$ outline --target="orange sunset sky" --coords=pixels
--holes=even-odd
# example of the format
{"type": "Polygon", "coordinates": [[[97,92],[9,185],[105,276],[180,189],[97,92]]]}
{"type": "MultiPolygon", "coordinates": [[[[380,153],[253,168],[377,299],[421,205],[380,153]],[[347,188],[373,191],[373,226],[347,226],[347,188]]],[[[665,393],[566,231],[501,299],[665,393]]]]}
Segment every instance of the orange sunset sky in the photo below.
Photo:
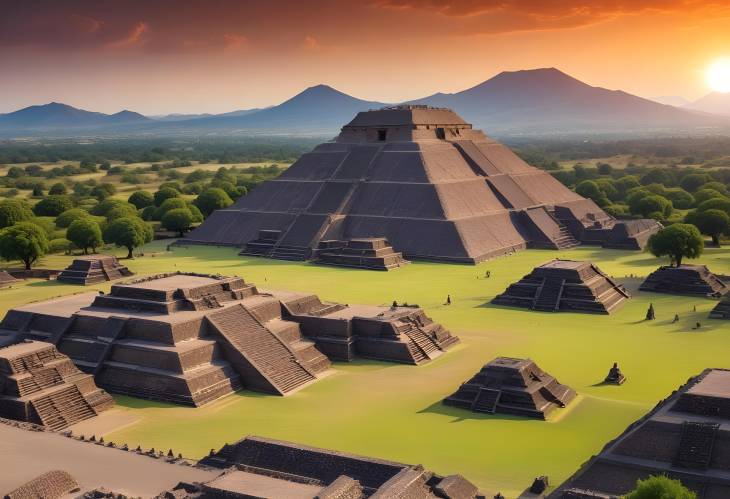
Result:
{"type": "Polygon", "coordinates": [[[179,112],[220,112],[276,104],[311,85],[324,83],[363,99],[393,102],[421,97],[438,91],[451,92],[465,89],[502,71],[554,66],[592,85],[624,90],[645,97],[677,95],[694,100],[709,92],[704,71],[715,59],[730,56],[730,5],[729,1],[659,0],[494,0],[363,0],[357,1],[107,0],[81,1],[0,0],[0,113],[55,100],[94,111],[113,112],[126,108],[148,114],[179,112]]]}

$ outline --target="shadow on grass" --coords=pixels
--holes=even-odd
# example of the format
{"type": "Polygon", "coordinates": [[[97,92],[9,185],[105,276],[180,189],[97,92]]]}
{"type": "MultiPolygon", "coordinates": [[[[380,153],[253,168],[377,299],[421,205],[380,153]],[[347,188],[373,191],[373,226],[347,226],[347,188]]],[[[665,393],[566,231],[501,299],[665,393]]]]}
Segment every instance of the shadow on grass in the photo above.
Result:
{"type": "Polygon", "coordinates": [[[69,286],[80,289],[83,289],[83,286],[76,286],[65,283],[60,282],[56,280],[37,280],[27,284],[27,287],[54,287],[69,286]]]}
{"type": "Polygon", "coordinates": [[[450,423],[456,423],[471,420],[502,420],[509,421],[530,420],[530,418],[503,414],[490,414],[474,412],[468,410],[445,405],[443,402],[439,401],[418,412],[420,414],[436,414],[444,416],[449,416],[454,418],[450,423]]]}
{"type": "MultiPolygon", "coordinates": [[[[149,409],[151,408],[160,409],[185,408],[186,406],[152,400],[138,398],[124,395],[112,394],[112,395],[117,406],[132,409],[149,409]]],[[[189,408],[194,409],[194,406],[189,408]]]]}

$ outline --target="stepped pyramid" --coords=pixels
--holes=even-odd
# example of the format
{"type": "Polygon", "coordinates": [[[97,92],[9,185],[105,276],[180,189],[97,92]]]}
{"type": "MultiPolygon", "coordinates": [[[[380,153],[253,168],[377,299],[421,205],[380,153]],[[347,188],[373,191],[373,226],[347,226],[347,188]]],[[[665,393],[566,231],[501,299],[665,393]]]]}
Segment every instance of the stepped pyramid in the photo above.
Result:
{"type": "Polygon", "coordinates": [[[5,287],[11,286],[21,282],[21,280],[15,278],[6,271],[0,271],[0,288],[5,287]]]}
{"type": "Polygon", "coordinates": [[[400,106],[359,113],[334,140],[317,146],[275,179],[264,182],[227,209],[216,211],[185,238],[185,243],[224,245],[244,248],[241,253],[290,260],[316,259],[321,242],[376,238],[384,238],[407,258],[473,263],[528,247],[560,249],[577,245],[580,241],[620,248],[640,248],[659,225],[653,221],[617,222],[592,202],[571,191],[546,172],[530,167],[508,148],[476,130],[451,110],[418,106],[400,106]]]}
{"type": "Polygon", "coordinates": [[[551,499],[621,497],[635,489],[636,481],[654,475],[664,475],[677,480],[696,493],[698,499],[730,498],[730,477],[727,458],[730,448],[730,371],[722,369],[708,369],[694,377],[640,419],[630,425],[620,436],[606,444],[604,448],[547,497],[551,499]]]}
{"type": "Polygon", "coordinates": [[[498,357],[485,365],[472,379],[461,385],[455,393],[443,400],[444,404],[470,410],[475,412],[508,414],[545,419],[548,413],[557,407],[564,407],[577,395],[570,387],[561,384],[553,377],[539,368],[533,360],[502,357],[498,357]]]}
{"type": "Polygon", "coordinates": [[[357,356],[418,365],[436,358],[459,340],[417,308],[405,307],[349,306],[321,301],[314,295],[281,291],[262,292],[239,277],[174,273],[158,275],[113,285],[109,294],[85,293],[30,304],[10,310],[0,324],[0,342],[30,339],[48,342],[70,357],[81,370],[94,375],[97,383],[110,392],[187,405],[200,406],[243,387],[272,394],[287,395],[317,380],[331,366],[331,360],[349,361],[357,356]]]}
{"type": "Polygon", "coordinates": [[[121,265],[114,256],[106,255],[90,255],[81,257],[75,258],[70,266],[59,273],[57,280],[64,283],[85,285],[114,280],[133,275],[125,266],[121,265]]]}
{"type": "Polygon", "coordinates": [[[719,297],[730,291],[730,287],[704,265],[693,265],[683,264],[678,267],[672,266],[663,266],[652,272],[640,286],[640,290],[649,292],[711,297],[719,297]]]}
{"type": "Polygon", "coordinates": [[[105,392],[97,388],[91,375],[82,373],[67,356],[60,353],[53,344],[36,341],[25,341],[16,343],[0,348],[0,416],[42,425],[52,430],[61,430],[77,422],[88,419],[113,406],[113,399],[105,392]]]}
{"type": "Polygon", "coordinates": [[[566,311],[609,314],[626,301],[630,296],[623,286],[617,283],[590,262],[585,262],[556,259],[537,267],[518,282],[509,286],[505,292],[495,297],[491,302],[495,304],[519,307],[542,311],[566,311]]]}

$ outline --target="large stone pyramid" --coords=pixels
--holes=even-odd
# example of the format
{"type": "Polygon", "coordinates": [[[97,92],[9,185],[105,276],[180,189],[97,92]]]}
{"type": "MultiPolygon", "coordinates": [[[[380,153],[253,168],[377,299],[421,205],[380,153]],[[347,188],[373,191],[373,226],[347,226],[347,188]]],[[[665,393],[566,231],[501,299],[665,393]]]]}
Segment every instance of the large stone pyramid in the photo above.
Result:
{"type": "Polygon", "coordinates": [[[505,146],[476,130],[451,110],[417,106],[401,106],[359,113],[333,141],[322,144],[303,156],[279,177],[262,184],[227,209],[217,211],[187,237],[187,242],[242,247],[244,253],[298,261],[316,256],[321,242],[385,237],[396,250],[411,258],[473,263],[528,247],[565,248],[582,241],[614,247],[639,248],[658,226],[654,221],[617,222],[591,201],[577,195],[545,172],[529,166],[505,146]]]}

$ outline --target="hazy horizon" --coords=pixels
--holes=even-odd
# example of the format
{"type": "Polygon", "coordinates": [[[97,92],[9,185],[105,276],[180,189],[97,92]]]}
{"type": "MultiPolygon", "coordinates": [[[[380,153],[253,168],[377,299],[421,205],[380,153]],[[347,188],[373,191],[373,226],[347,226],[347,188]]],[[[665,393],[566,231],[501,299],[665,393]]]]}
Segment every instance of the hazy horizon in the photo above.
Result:
{"type": "Polygon", "coordinates": [[[320,0],[304,3],[283,0],[257,4],[229,0],[143,1],[34,0],[21,3],[2,0],[4,16],[0,20],[0,63],[4,69],[0,107],[2,113],[53,101],[111,114],[126,108],[149,116],[173,113],[217,113],[279,104],[309,86],[325,84],[361,99],[385,102],[401,102],[440,92],[455,92],[469,88],[503,71],[554,67],[590,85],[622,90],[647,98],[676,95],[693,101],[711,92],[704,74],[713,60],[726,56],[730,45],[730,4],[689,0],[645,0],[629,3],[617,0],[566,0],[555,6],[531,1],[368,0],[360,3],[320,0]]]}

